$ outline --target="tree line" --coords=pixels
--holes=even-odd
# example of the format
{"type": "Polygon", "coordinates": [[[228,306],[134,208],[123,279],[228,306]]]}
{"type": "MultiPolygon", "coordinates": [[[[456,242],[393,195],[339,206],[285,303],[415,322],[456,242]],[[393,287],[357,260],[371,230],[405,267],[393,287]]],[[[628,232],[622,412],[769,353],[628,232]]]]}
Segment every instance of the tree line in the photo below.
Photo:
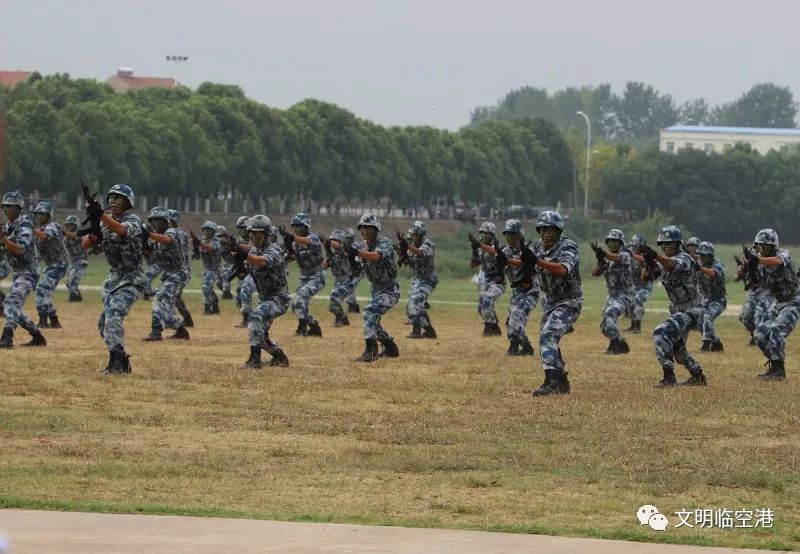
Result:
{"type": "Polygon", "coordinates": [[[0,86],[0,105],[5,105],[8,129],[8,163],[3,187],[38,191],[45,195],[77,189],[80,176],[105,188],[117,182],[131,183],[139,193],[182,196],[239,194],[259,197],[312,200],[320,203],[379,201],[401,206],[424,205],[436,197],[490,206],[517,203],[557,204],[572,192],[573,167],[569,148],[558,128],[541,118],[506,122],[490,121],[454,132],[426,127],[384,127],[362,119],[335,105],[317,100],[305,100],[285,110],[269,107],[247,98],[238,86],[204,83],[196,89],[154,89],[116,94],[107,84],[88,79],[73,79],[67,74],[35,75],[11,89],[0,86]]]}
{"type": "Polygon", "coordinates": [[[676,124],[785,128],[796,127],[797,106],[790,88],[769,83],[757,84],[739,97],[729,102],[712,106],[704,99],[694,99],[678,104],[670,94],[662,93],[651,85],[640,82],[628,82],[621,94],[614,93],[608,83],[596,86],[570,87],[550,93],[546,89],[527,86],[507,93],[493,106],[477,107],[471,114],[471,126],[494,120],[507,121],[516,119],[541,117],[553,123],[561,130],[583,126],[584,122],[575,114],[583,110],[592,120],[592,135],[615,141],[641,141],[658,139],[658,130],[676,124]]]}

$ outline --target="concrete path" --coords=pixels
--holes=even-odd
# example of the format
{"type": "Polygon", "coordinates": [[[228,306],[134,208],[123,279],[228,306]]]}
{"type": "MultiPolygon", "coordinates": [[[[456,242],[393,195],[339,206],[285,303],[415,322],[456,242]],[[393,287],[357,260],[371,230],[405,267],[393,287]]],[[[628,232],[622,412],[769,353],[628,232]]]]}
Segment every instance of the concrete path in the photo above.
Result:
{"type": "Polygon", "coordinates": [[[2,554],[61,554],[70,553],[93,554],[146,554],[265,553],[271,552],[292,553],[410,553],[499,554],[523,552],[620,554],[702,554],[753,553],[762,551],[555,537],[501,533],[309,523],[297,523],[236,519],[34,511],[20,510],[0,510],[0,535],[5,537],[8,545],[2,554]]]}

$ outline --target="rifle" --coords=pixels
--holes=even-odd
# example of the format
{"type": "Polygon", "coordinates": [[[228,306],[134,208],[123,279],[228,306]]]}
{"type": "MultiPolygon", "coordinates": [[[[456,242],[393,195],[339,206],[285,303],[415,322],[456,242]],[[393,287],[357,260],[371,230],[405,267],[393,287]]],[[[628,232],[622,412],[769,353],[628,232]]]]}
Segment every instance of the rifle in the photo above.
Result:
{"type": "Polygon", "coordinates": [[[504,252],[501,248],[497,240],[494,240],[493,247],[495,251],[495,254],[498,267],[498,273],[497,282],[502,283],[505,278],[505,269],[507,265],[508,261],[507,257],[504,252]]]}
{"type": "Polygon", "coordinates": [[[597,266],[601,271],[605,271],[608,266],[608,262],[606,258],[606,253],[595,241],[590,244],[591,249],[594,251],[597,262],[597,266]]]}
{"type": "Polygon", "coordinates": [[[741,276],[745,283],[745,289],[747,290],[750,286],[757,285],[759,281],[757,269],[758,265],[758,257],[750,248],[743,244],[742,249],[744,260],[739,260],[741,262],[741,276]]]}
{"type": "Polygon", "coordinates": [[[521,249],[522,275],[521,283],[524,289],[530,289],[533,285],[533,279],[535,272],[537,263],[539,259],[535,252],[531,249],[532,241],[530,241],[521,249]]]}
{"type": "Polygon", "coordinates": [[[192,243],[193,250],[192,253],[192,259],[199,259],[201,255],[200,254],[200,247],[201,241],[196,235],[192,229],[190,229],[190,236],[192,243]]]}
{"type": "Polygon", "coordinates": [[[646,280],[653,281],[661,275],[661,269],[656,259],[657,255],[657,252],[649,246],[645,246],[641,248],[641,254],[645,261],[645,274],[646,280]]]}
{"type": "Polygon", "coordinates": [[[80,177],[82,193],[87,203],[86,212],[86,216],[82,221],[76,234],[80,237],[87,235],[93,235],[102,240],[102,232],[100,226],[100,218],[103,212],[102,206],[96,200],[97,192],[91,194],[88,187],[82,176],[80,177]]]}
{"type": "Polygon", "coordinates": [[[476,261],[478,260],[478,254],[480,247],[480,242],[469,232],[468,238],[472,252],[472,259],[476,261]]]}
{"type": "Polygon", "coordinates": [[[410,265],[410,260],[408,254],[409,244],[404,236],[400,232],[396,230],[396,234],[398,241],[399,250],[398,255],[399,255],[398,264],[399,266],[406,265],[410,265]]]}
{"type": "Polygon", "coordinates": [[[331,265],[333,257],[333,253],[331,244],[331,240],[332,239],[328,238],[323,241],[323,245],[326,256],[329,265],[330,263],[331,265]]]}

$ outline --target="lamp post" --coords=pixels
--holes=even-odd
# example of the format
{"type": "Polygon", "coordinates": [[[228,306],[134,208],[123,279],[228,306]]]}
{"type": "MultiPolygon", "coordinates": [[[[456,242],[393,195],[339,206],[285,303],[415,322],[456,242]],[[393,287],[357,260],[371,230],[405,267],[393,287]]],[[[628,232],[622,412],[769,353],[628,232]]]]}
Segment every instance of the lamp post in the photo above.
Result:
{"type": "Polygon", "coordinates": [[[588,192],[591,157],[591,123],[589,117],[583,111],[577,111],[576,114],[581,116],[585,119],[587,126],[587,137],[586,160],[586,171],[584,189],[584,216],[588,218],[588,192]]]}
{"type": "Polygon", "coordinates": [[[177,75],[177,68],[179,63],[183,63],[189,60],[189,56],[177,55],[166,55],[166,61],[171,62],[175,64],[175,68],[173,72],[173,78],[176,87],[178,86],[177,75]]]}

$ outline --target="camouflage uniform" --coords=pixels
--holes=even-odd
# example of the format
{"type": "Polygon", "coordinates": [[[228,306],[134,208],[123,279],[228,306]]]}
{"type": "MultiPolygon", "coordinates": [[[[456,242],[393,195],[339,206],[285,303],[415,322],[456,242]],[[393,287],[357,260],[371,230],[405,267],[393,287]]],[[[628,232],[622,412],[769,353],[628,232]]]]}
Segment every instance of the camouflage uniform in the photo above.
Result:
{"type": "MultiPolygon", "coordinates": [[[[358,268],[354,268],[343,247],[333,251],[329,262],[332,274],[335,280],[334,285],[329,298],[329,311],[336,316],[336,321],[341,325],[349,325],[349,321],[345,312],[343,304],[354,292],[354,275],[358,270],[358,268]]],[[[344,237],[342,232],[337,230],[331,234],[331,239],[339,241],[345,247],[349,246],[353,241],[344,237]]]]}
{"type": "MultiPolygon", "coordinates": [[[[0,253],[4,254],[4,258],[12,270],[12,282],[9,293],[5,298],[3,305],[6,320],[3,329],[3,339],[9,341],[2,346],[11,348],[11,340],[16,327],[20,326],[35,337],[41,335],[33,321],[24,312],[24,306],[26,298],[36,285],[38,278],[38,267],[40,259],[35,245],[33,221],[30,216],[21,214],[12,222],[8,222],[4,226],[5,237],[22,248],[22,253],[18,255],[13,254],[10,250],[0,247],[0,253]]],[[[24,204],[20,198],[20,205],[24,204]]]]}
{"type": "Polygon", "coordinates": [[[632,279],[634,290],[632,298],[632,308],[631,317],[634,322],[641,322],[644,316],[646,303],[649,299],[652,293],[653,287],[653,282],[646,282],[641,279],[641,272],[644,264],[631,256],[631,267],[632,279]]]}
{"type": "MultiPolygon", "coordinates": [[[[0,280],[5,279],[11,272],[11,267],[6,260],[4,255],[0,251],[0,280]]],[[[0,317],[3,317],[4,313],[3,308],[3,303],[6,297],[2,290],[0,290],[0,317]]]]}
{"type": "Polygon", "coordinates": [[[293,243],[291,253],[296,258],[300,271],[300,275],[292,308],[294,315],[301,321],[305,321],[310,327],[318,324],[316,319],[310,311],[310,301],[326,284],[324,271],[322,267],[323,258],[322,242],[318,233],[310,232],[306,237],[311,241],[309,245],[303,245],[296,242],[293,243]]]}
{"type": "Polygon", "coordinates": [[[752,336],[756,328],[773,303],[773,299],[768,290],[757,284],[749,285],[739,315],[739,319],[752,336]]]}
{"type": "MultiPolygon", "coordinates": [[[[610,346],[608,353],[624,353],[628,351],[627,345],[621,337],[618,325],[619,317],[633,309],[633,296],[634,290],[631,269],[633,257],[629,251],[623,249],[618,252],[619,261],[609,260],[605,262],[604,276],[607,289],[607,300],[600,325],[602,334],[610,340],[612,345],[623,345],[622,349],[618,348],[615,350],[610,346]]],[[[624,236],[619,232],[620,237],[612,236],[613,232],[619,230],[613,230],[606,239],[606,244],[610,240],[620,240],[624,245],[624,236]]]]}
{"type": "Polygon", "coordinates": [[[415,327],[425,328],[430,327],[430,319],[425,306],[429,296],[435,289],[438,283],[438,278],[435,272],[435,244],[425,237],[419,247],[422,251],[418,256],[411,251],[408,251],[409,264],[412,276],[407,307],[407,316],[415,327]]]}
{"type": "Polygon", "coordinates": [[[193,319],[191,314],[182,297],[183,290],[190,280],[193,272],[192,267],[192,261],[190,247],[190,239],[188,234],[178,226],[180,218],[180,213],[175,210],[168,210],[170,226],[174,223],[173,227],[177,234],[182,252],[184,263],[185,280],[180,286],[177,291],[175,299],[175,307],[183,319],[184,327],[193,327],[193,319]]]}
{"type": "Polygon", "coordinates": [[[216,237],[220,240],[222,247],[221,255],[225,265],[221,269],[218,284],[219,288],[223,291],[223,297],[227,299],[231,298],[231,287],[230,283],[233,278],[233,267],[234,259],[229,244],[222,244],[223,239],[228,238],[227,230],[223,225],[218,225],[216,237]]]}
{"type": "Polygon", "coordinates": [[[154,241],[150,241],[155,260],[163,270],[161,285],[154,295],[152,305],[152,320],[151,324],[152,336],[159,337],[164,329],[181,329],[184,324],[183,318],[177,313],[175,303],[187,280],[187,275],[185,270],[186,262],[180,235],[176,228],[167,228],[163,234],[171,238],[172,242],[168,244],[162,244],[154,241]]]}
{"type": "MultiPolygon", "coordinates": [[[[526,289],[522,283],[524,270],[522,265],[514,266],[508,264],[505,269],[512,290],[507,321],[507,336],[511,344],[508,354],[516,354],[519,347],[523,349],[525,354],[533,354],[529,339],[526,330],[530,313],[535,307],[538,302],[540,294],[540,288],[534,279],[533,285],[526,289]]],[[[508,260],[521,259],[522,246],[514,248],[507,244],[502,250],[508,260]]],[[[522,238],[519,245],[522,245],[522,238]]]]}
{"type": "Polygon", "coordinates": [[[147,268],[144,273],[146,281],[145,294],[148,298],[154,294],[153,282],[163,271],[163,270],[156,260],[152,250],[144,256],[144,260],[147,264],[147,268]]]}
{"type": "MultiPolygon", "coordinates": [[[[698,281],[703,299],[704,312],[702,325],[703,339],[703,350],[722,350],[721,342],[716,333],[714,322],[725,310],[727,305],[724,264],[715,258],[709,267],[716,275],[711,279],[702,274],[698,274],[698,281]]],[[[698,254],[714,255],[713,244],[702,241],[697,250],[698,254]]]]}
{"type": "MultiPolygon", "coordinates": [[[[204,313],[219,313],[218,298],[213,289],[215,283],[219,280],[220,276],[222,259],[222,248],[220,242],[215,236],[210,239],[202,238],[201,245],[212,247],[210,251],[201,248],[200,253],[203,265],[203,273],[202,290],[204,297],[205,310],[204,313]]],[[[207,222],[204,224],[203,229],[210,228],[216,230],[216,226],[207,222]]]]}
{"type": "MultiPolygon", "coordinates": [[[[46,267],[40,278],[35,290],[36,309],[40,317],[40,326],[48,327],[47,318],[56,318],[57,314],[53,299],[53,294],[58,283],[66,274],[69,261],[69,255],[64,244],[64,233],[60,225],[54,221],[50,221],[38,228],[48,236],[44,239],[36,238],[36,247],[46,267]]],[[[48,213],[52,220],[52,211],[45,211],[39,212],[37,207],[36,213],[48,213]]],[[[60,326],[56,320],[52,322],[54,327],[60,326]]]]}
{"type": "Polygon", "coordinates": [[[88,267],[88,255],[86,251],[82,246],[82,241],[81,237],[71,238],[65,235],[64,239],[64,243],[69,256],[69,264],[67,276],[67,288],[71,299],[78,299],[81,297],[79,288],[81,280],[88,267]]]}
{"type": "Polygon", "coordinates": [[[504,293],[506,288],[505,277],[501,272],[498,265],[496,255],[489,253],[480,248],[477,252],[477,258],[475,261],[480,263],[481,271],[478,282],[479,286],[479,292],[478,311],[482,318],[485,324],[498,325],[498,320],[495,307],[497,299],[504,293]]]}
{"type": "MultiPolygon", "coordinates": [[[[253,296],[256,291],[256,285],[251,274],[249,272],[245,277],[241,279],[237,285],[236,292],[237,303],[242,314],[244,314],[244,321],[247,322],[252,311],[253,296]]],[[[244,239],[239,239],[238,244],[246,244],[249,242],[244,239]]],[[[279,246],[273,243],[273,245],[280,250],[279,246]]]]}

